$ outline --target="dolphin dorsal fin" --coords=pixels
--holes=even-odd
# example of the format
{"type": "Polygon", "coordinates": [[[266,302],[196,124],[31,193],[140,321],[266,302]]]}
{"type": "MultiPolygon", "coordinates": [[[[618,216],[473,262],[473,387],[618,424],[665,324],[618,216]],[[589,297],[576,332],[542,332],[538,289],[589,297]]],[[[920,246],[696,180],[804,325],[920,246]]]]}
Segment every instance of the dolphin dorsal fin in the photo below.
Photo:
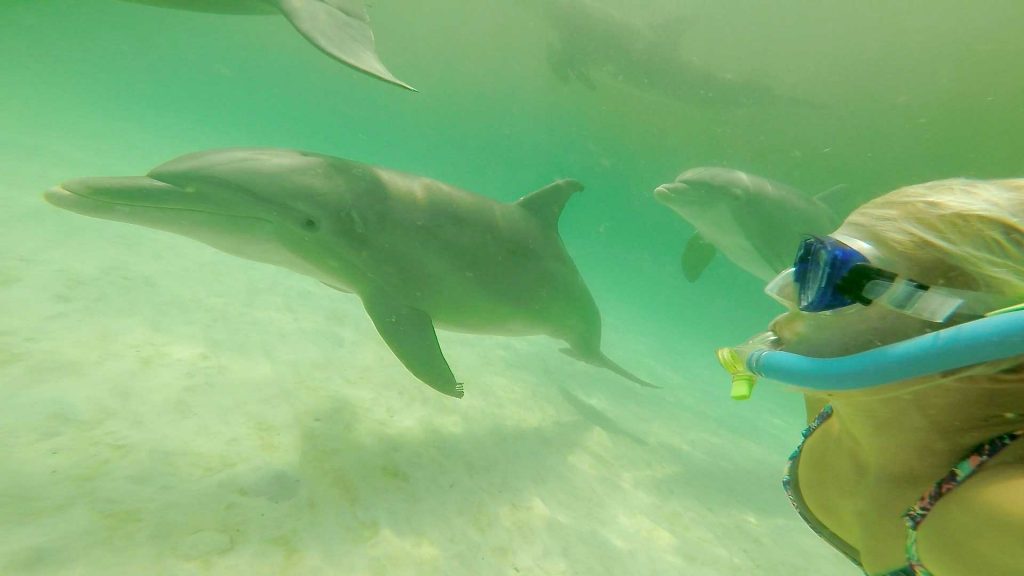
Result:
{"type": "Polygon", "coordinates": [[[831,206],[837,204],[840,196],[845,194],[848,188],[848,184],[837,184],[824,191],[818,193],[813,196],[814,199],[826,206],[831,206]]]}
{"type": "Polygon", "coordinates": [[[813,196],[814,200],[831,214],[836,222],[840,221],[856,207],[862,201],[855,196],[849,194],[850,185],[844,184],[838,184],[828,189],[813,196]]]}
{"type": "Polygon", "coordinates": [[[517,200],[514,204],[529,212],[542,221],[556,226],[565,204],[572,195],[584,189],[583,185],[579,181],[571,179],[560,179],[517,200]]]}

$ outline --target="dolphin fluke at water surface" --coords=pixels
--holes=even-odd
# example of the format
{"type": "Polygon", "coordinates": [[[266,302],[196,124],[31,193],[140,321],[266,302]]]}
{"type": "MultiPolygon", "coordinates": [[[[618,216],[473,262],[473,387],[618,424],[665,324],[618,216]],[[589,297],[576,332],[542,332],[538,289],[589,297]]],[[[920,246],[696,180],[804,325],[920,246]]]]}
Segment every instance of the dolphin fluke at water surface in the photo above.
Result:
{"type": "Polygon", "coordinates": [[[403,88],[414,91],[413,87],[393,75],[382,62],[376,51],[375,42],[364,0],[123,0],[134,3],[183,10],[222,14],[268,14],[279,13],[287,18],[300,34],[320,50],[334,59],[356,70],[403,88]]]}
{"type": "Polygon", "coordinates": [[[444,394],[462,398],[465,389],[453,374],[439,346],[434,326],[460,332],[501,335],[547,335],[566,342],[573,358],[607,369],[644,387],[655,387],[609,360],[601,350],[601,320],[597,306],[558,234],[558,219],[566,202],[583,187],[577,180],[559,180],[512,203],[502,203],[430,179],[334,157],[291,150],[242,148],[198,152],[172,160],[139,177],[87,178],[69,181],[44,193],[45,199],[55,206],[92,217],[136,224],[193,238],[229,254],[286,268],[316,279],[333,288],[357,295],[385,343],[414,376],[444,394]]]}

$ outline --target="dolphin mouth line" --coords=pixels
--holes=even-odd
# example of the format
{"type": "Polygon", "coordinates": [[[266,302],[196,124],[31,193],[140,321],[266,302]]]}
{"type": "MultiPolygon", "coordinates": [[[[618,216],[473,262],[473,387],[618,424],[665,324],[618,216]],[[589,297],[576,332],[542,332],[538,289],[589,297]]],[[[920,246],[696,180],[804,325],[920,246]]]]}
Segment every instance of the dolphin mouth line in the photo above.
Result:
{"type": "Polygon", "coordinates": [[[658,186],[654,191],[655,196],[658,197],[679,198],[683,196],[682,192],[687,192],[691,189],[684,183],[679,182],[675,182],[670,184],[663,184],[658,186]],[[673,186],[681,186],[685,189],[680,190],[678,189],[674,190],[670,188],[673,186]]]}
{"type": "Polygon", "coordinates": [[[703,199],[718,194],[712,194],[715,190],[709,190],[698,183],[683,181],[676,181],[659,185],[654,191],[656,195],[678,199],[703,199]]]}
{"type": "Polygon", "coordinates": [[[156,210],[170,210],[222,216],[232,218],[249,220],[253,220],[273,225],[272,221],[259,217],[209,211],[190,208],[159,206],[123,202],[119,202],[97,198],[77,193],[67,189],[60,185],[53,188],[53,190],[65,193],[94,202],[113,205],[155,209],[156,210]]]}

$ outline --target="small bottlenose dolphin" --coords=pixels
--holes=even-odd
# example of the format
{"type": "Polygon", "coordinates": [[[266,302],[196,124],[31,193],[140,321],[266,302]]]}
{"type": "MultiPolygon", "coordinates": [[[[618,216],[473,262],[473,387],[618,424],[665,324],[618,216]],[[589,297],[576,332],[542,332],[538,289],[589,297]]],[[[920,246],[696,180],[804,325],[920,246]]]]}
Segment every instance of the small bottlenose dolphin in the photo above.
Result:
{"type": "Polygon", "coordinates": [[[817,197],[813,198],[785,185],[737,170],[714,167],[700,167],[683,172],[671,183],[659,186],[654,193],[656,199],[671,208],[696,228],[683,253],[682,262],[684,273],[691,282],[697,280],[718,250],[741,268],[767,282],[791,265],[800,241],[805,234],[827,234],[838,226],[838,217],[817,197]]]}
{"type": "Polygon", "coordinates": [[[332,58],[366,74],[407,89],[415,91],[411,86],[395,77],[384,65],[376,52],[374,38],[364,0],[124,0],[129,2],[174,9],[221,14],[243,14],[252,15],[281,13],[311,43],[332,58]]]}
{"type": "Polygon", "coordinates": [[[445,395],[463,397],[463,385],[456,381],[440,349],[434,326],[462,332],[503,335],[545,334],[568,343],[567,355],[609,370],[643,386],[652,386],[609,360],[601,351],[601,321],[598,308],[559,236],[557,226],[565,202],[583,186],[574,180],[559,180],[508,205],[433,180],[334,157],[291,150],[239,148],[198,152],[169,161],[141,177],[86,178],[69,181],[44,193],[45,199],[55,206],[92,217],[131,223],[187,236],[235,256],[280,266],[317,279],[340,291],[357,294],[384,341],[413,375],[445,395]]]}

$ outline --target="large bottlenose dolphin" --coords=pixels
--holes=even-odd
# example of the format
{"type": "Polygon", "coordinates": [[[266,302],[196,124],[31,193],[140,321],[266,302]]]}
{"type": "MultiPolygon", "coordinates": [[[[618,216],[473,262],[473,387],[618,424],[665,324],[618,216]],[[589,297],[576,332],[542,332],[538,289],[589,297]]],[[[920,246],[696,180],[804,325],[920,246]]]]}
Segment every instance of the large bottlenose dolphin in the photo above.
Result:
{"type": "Polygon", "coordinates": [[[376,52],[374,38],[364,0],[124,0],[129,2],[183,10],[223,14],[268,14],[279,13],[285,16],[300,33],[312,44],[331,57],[359,71],[404,88],[411,90],[416,90],[393,75],[384,65],[376,52]]]}
{"type": "Polygon", "coordinates": [[[780,183],[733,169],[713,167],[700,167],[683,172],[671,183],[659,186],[655,191],[655,197],[692,224],[697,231],[687,244],[682,261],[684,272],[690,281],[696,281],[718,249],[737,266],[768,282],[781,271],[790,267],[802,236],[808,234],[827,234],[838,226],[838,217],[817,198],[811,197],[780,183]]]}
{"type": "Polygon", "coordinates": [[[44,193],[50,204],[89,216],[131,223],[184,235],[239,257],[280,266],[314,278],[334,288],[359,295],[375,327],[396,356],[416,377],[444,394],[462,398],[463,393],[439,347],[434,326],[462,332],[507,335],[546,334],[569,344],[568,355],[614,372],[640,385],[651,386],[608,359],[601,351],[601,319],[594,300],[559,237],[557,224],[565,202],[583,186],[574,180],[561,180],[507,205],[436,181],[343,159],[291,150],[240,148],[192,153],[158,166],[142,177],[85,178],[69,181],[44,193]]]}

